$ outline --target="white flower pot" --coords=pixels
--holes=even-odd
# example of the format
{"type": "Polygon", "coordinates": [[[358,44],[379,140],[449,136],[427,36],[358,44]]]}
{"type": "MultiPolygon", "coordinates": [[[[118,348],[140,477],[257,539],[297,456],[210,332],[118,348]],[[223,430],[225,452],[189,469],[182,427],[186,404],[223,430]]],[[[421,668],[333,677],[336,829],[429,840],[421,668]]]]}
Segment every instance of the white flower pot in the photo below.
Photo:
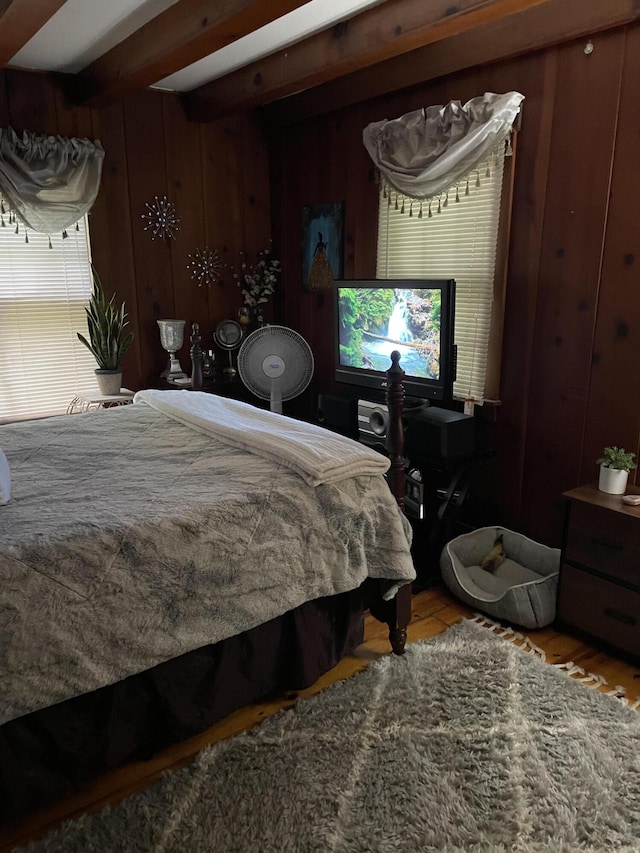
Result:
{"type": "Polygon", "coordinates": [[[609,468],[602,465],[600,467],[599,482],[598,486],[600,490],[607,493],[616,495],[625,493],[627,487],[628,477],[628,472],[623,470],[609,468]]]}
{"type": "Polygon", "coordinates": [[[98,386],[102,395],[107,396],[111,396],[120,394],[122,378],[122,370],[110,370],[96,369],[95,372],[98,386]]]}

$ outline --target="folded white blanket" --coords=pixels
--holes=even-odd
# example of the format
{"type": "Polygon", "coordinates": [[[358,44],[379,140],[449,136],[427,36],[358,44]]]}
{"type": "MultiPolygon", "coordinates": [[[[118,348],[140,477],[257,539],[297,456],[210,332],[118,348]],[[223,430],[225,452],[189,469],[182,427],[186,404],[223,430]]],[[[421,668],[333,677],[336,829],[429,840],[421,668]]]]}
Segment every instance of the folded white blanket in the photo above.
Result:
{"type": "Polygon", "coordinates": [[[8,461],[4,453],[0,448],[0,505],[6,504],[10,501],[11,485],[11,476],[8,461]]]}
{"type": "Polygon", "coordinates": [[[330,432],[324,428],[260,409],[252,405],[210,394],[185,390],[167,391],[145,390],[135,393],[134,404],[145,403],[157,410],[187,425],[213,435],[224,442],[259,455],[294,470],[311,486],[334,482],[354,476],[384,474],[391,464],[387,458],[349,438],[330,432]]]}

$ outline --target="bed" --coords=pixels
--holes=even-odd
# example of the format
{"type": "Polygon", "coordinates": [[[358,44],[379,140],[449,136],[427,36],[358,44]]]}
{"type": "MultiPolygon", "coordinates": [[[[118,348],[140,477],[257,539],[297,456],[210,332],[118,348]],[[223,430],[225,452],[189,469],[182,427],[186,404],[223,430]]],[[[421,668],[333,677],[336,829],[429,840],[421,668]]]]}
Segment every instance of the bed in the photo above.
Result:
{"type": "Polygon", "coordinates": [[[79,788],[108,769],[152,755],[160,749],[206,729],[233,710],[277,692],[309,686],[361,641],[364,608],[389,625],[392,650],[403,653],[410,610],[410,584],[415,576],[409,548],[410,530],[400,508],[403,492],[402,424],[402,373],[395,353],[389,375],[389,459],[328,431],[234,401],[192,391],[140,392],[131,406],[1,427],[0,440],[12,472],[12,500],[0,509],[0,823],[5,826],[79,788]]]}

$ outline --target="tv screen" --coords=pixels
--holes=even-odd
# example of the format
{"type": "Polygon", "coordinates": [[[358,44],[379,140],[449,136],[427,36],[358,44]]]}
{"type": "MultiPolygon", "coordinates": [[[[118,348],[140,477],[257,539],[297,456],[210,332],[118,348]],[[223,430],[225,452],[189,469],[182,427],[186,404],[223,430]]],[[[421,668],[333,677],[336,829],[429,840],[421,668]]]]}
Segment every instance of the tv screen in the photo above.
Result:
{"type": "Polygon", "coordinates": [[[336,380],[371,388],[383,390],[386,384],[386,370],[391,366],[390,353],[396,349],[400,354],[400,364],[405,372],[405,389],[408,394],[422,398],[442,400],[450,396],[455,372],[455,349],[453,341],[455,294],[455,282],[451,280],[404,280],[335,281],[336,335],[336,380]]]}

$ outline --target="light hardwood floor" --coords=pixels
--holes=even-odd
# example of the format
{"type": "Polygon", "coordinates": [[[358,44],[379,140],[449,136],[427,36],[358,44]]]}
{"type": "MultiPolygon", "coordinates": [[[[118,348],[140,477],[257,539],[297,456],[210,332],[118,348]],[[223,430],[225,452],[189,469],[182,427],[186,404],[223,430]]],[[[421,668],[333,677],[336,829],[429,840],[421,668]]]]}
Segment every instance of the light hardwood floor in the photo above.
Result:
{"type": "MultiPolygon", "coordinates": [[[[311,696],[333,683],[350,677],[366,667],[371,661],[390,653],[386,627],[367,616],[365,624],[365,642],[330,672],[308,689],[287,695],[281,699],[247,707],[231,715],[202,734],[168,749],[151,761],[135,763],[104,776],[81,793],[45,811],[8,833],[0,834],[0,853],[43,834],[63,821],[88,811],[95,811],[147,786],[167,770],[176,769],[190,762],[203,747],[232,736],[250,728],[277,711],[292,707],[299,699],[311,696]]],[[[598,674],[606,679],[608,686],[601,688],[605,690],[618,685],[624,687],[629,698],[640,697],[640,662],[633,663],[601,649],[577,636],[551,628],[524,632],[544,652],[549,663],[564,663],[572,661],[588,672],[598,674]]],[[[409,643],[436,636],[461,619],[473,616],[473,612],[455,599],[442,586],[417,593],[413,598],[412,619],[408,632],[409,643]]]]}

